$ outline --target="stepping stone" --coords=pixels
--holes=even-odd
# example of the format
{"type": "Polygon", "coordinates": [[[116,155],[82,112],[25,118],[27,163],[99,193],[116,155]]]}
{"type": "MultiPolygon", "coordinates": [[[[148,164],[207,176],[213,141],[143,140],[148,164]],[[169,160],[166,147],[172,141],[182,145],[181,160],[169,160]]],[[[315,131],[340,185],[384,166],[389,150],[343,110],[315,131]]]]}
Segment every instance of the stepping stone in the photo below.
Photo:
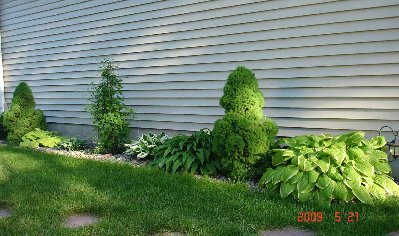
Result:
{"type": "Polygon", "coordinates": [[[261,236],[314,236],[315,234],[313,232],[305,230],[300,229],[288,228],[286,229],[279,230],[263,231],[261,234],[261,236]]]}
{"type": "Polygon", "coordinates": [[[11,211],[7,209],[0,209],[0,218],[6,218],[11,216],[11,211]]]}
{"type": "Polygon", "coordinates": [[[98,220],[98,217],[95,215],[74,215],[72,216],[71,216],[66,220],[65,225],[68,228],[75,228],[82,227],[95,224],[98,220]]]}

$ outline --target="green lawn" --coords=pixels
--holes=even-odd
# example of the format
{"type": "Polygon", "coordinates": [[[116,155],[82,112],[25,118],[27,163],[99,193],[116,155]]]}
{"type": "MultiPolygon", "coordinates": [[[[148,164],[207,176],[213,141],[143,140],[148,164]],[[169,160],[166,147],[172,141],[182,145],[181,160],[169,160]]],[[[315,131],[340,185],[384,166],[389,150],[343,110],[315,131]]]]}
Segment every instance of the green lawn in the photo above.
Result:
{"type": "Polygon", "coordinates": [[[198,180],[187,174],[168,174],[152,168],[134,168],[126,164],[103,162],[46,154],[37,151],[1,146],[0,151],[0,207],[8,204],[13,210],[13,217],[0,219],[0,235],[149,235],[163,231],[182,232],[189,235],[258,235],[261,230],[283,228],[289,226],[310,229],[321,235],[383,235],[389,232],[399,230],[399,201],[394,201],[376,206],[367,206],[359,204],[333,204],[330,209],[319,209],[311,205],[299,204],[290,199],[281,200],[273,193],[262,193],[251,190],[244,184],[235,184],[219,182],[206,178],[198,180]],[[96,225],[78,229],[67,229],[63,227],[63,220],[72,213],[96,213],[101,219],[96,225]],[[297,216],[299,211],[321,211],[323,215],[323,223],[297,223],[297,216]],[[349,222],[334,223],[334,211],[347,212],[359,212],[359,222],[347,223],[349,222]]]}

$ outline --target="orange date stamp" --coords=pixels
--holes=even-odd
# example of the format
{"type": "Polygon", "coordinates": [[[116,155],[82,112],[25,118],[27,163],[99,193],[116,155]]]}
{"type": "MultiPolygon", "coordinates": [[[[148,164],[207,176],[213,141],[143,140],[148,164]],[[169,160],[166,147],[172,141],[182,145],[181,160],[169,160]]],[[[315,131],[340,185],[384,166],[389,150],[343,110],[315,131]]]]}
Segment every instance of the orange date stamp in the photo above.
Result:
{"type": "MultiPolygon", "coordinates": [[[[298,215],[297,219],[298,223],[319,223],[323,221],[323,213],[321,212],[299,212],[298,215]]],[[[335,220],[333,221],[338,223],[341,222],[346,222],[344,221],[351,223],[360,221],[359,220],[359,213],[357,212],[349,212],[345,213],[341,212],[335,212],[334,215],[335,220]]]]}

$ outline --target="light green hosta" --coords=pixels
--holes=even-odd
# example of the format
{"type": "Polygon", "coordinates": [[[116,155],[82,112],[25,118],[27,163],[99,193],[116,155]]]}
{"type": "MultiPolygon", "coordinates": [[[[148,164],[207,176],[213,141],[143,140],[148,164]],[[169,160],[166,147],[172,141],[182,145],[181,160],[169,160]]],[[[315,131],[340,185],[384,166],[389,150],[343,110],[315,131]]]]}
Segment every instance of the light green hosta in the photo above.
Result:
{"type": "Polygon", "coordinates": [[[32,148],[45,147],[52,148],[56,146],[62,141],[60,137],[55,135],[51,132],[49,131],[45,131],[38,128],[35,128],[35,130],[30,132],[26,134],[22,137],[22,142],[20,142],[19,146],[32,148]]]}
{"type": "Polygon", "coordinates": [[[152,133],[142,135],[138,140],[130,144],[126,144],[127,150],[124,152],[129,155],[134,156],[140,159],[153,159],[154,155],[154,148],[164,143],[168,138],[168,136],[163,132],[157,135],[152,133]]]}
{"type": "Polygon", "coordinates": [[[337,136],[325,135],[316,136],[312,134],[279,140],[279,144],[284,146],[284,149],[275,149],[271,164],[276,168],[268,168],[261,179],[260,184],[279,191],[282,199],[290,195],[302,202],[314,200],[323,205],[330,205],[332,200],[349,201],[357,199],[366,204],[371,204],[376,200],[383,200],[388,196],[399,196],[399,186],[390,178],[391,172],[386,153],[381,150],[386,142],[384,137],[377,136],[369,140],[365,139],[364,132],[353,132],[337,136]]]}

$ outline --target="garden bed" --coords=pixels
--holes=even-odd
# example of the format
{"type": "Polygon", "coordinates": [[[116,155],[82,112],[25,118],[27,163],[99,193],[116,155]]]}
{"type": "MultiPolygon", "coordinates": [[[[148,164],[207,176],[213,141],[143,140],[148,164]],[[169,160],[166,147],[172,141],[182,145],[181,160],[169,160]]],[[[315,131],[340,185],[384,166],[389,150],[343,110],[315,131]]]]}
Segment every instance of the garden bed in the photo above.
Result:
{"type": "Polygon", "coordinates": [[[277,193],[252,191],[244,184],[237,184],[215,181],[206,177],[197,179],[188,174],[169,174],[150,167],[134,168],[128,164],[121,164],[55,155],[27,149],[4,146],[0,146],[0,202],[12,212],[11,216],[0,220],[0,231],[2,235],[62,235],[66,234],[87,235],[152,235],[164,232],[178,232],[188,235],[258,235],[266,231],[289,228],[309,230],[317,234],[330,235],[381,235],[399,230],[399,201],[388,201],[382,204],[372,206],[350,203],[333,203],[329,209],[322,209],[309,204],[300,204],[290,199],[280,199],[277,193]],[[66,228],[63,223],[70,215],[91,214],[98,216],[98,222],[90,226],[73,229],[66,228]],[[306,211],[323,212],[322,222],[306,223],[297,223],[298,213],[306,211]],[[348,223],[344,215],[350,212],[359,212],[359,222],[348,223]],[[335,223],[334,212],[341,212],[342,222],[335,223]]]}

